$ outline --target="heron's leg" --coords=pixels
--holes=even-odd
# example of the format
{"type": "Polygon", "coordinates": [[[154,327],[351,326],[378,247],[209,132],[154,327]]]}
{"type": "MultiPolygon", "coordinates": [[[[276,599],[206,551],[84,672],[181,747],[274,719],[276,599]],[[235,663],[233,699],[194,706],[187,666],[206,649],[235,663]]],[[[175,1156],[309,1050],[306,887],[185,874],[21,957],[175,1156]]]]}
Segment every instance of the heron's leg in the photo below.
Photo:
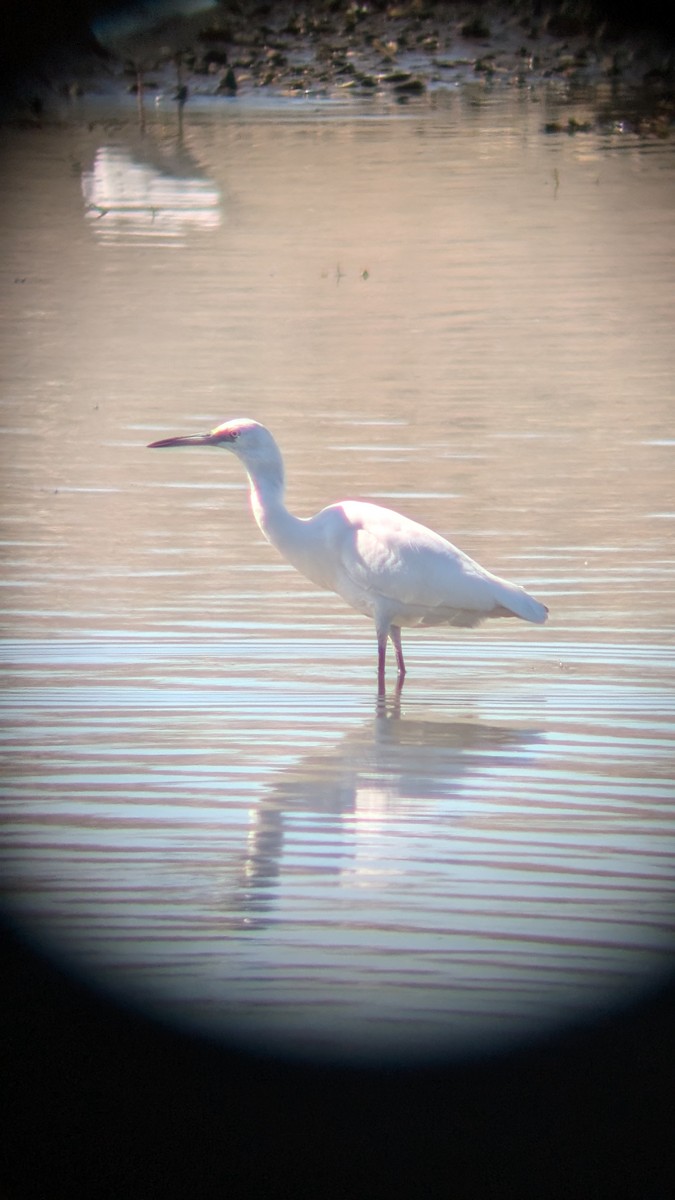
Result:
{"type": "Polygon", "coordinates": [[[378,656],[378,695],[384,695],[385,691],[385,667],[387,642],[389,634],[387,630],[383,631],[377,630],[378,656]]]}
{"type": "Polygon", "coordinates": [[[401,631],[399,626],[391,625],[389,631],[389,636],[395,649],[398,669],[398,680],[399,686],[402,684],[406,674],[406,669],[402,650],[401,637],[401,631]]]}

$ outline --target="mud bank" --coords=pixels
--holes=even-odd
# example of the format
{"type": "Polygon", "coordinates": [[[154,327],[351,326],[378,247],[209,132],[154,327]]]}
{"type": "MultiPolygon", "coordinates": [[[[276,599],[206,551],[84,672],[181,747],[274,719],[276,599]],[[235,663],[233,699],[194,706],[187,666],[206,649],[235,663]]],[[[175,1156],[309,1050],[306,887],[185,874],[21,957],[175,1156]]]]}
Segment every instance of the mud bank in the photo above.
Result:
{"type": "MultiPolygon", "coordinates": [[[[248,96],[373,99],[394,105],[431,103],[436,92],[465,85],[533,89],[551,84],[563,94],[600,89],[605,99],[610,92],[633,96],[632,125],[644,133],[669,136],[675,109],[674,55],[670,38],[652,27],[643,31],[604,16],[593,5],[489,4],[464,5],[410,0],[388,3],[328,0],[324,3],[242,4],[230,0],[193,11],[157,16],[155,9],[113,11],[86,23],[68,45],[54,39],[54,53],[44,56],[39,70],[30,70],[17,90],[16,105],[39,119],[54,99],[73,98],[88,93],[142,92],[174,99],[183,106],[203,96],[245,100],[248,96]]],[[[550,132],[583,132],[576,118],[551,128],[550,132]]]]}

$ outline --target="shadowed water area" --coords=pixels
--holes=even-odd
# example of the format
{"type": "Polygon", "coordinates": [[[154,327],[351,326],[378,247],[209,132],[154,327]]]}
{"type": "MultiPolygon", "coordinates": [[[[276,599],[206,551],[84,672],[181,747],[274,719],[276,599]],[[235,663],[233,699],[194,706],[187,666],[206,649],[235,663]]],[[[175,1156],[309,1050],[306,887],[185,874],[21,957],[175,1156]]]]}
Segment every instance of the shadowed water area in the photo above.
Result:
{"type": "Polygon", "coordinates": [[[356,102],[197,103],[183,113],[160,101],[139,133],[132,110],[85,99],[62,120],[4,129],[2,505],[4,706],[3,903],[20,927],[76,971],[170,1020],[283,1053],[381,1060],[499,1050],[645,994],[673,967],[675,819],[673,775],[673,524],[675,517],[672,314],[675,158],[671,139],[641,137],[611,119],[575,136],[546,134],[546,123],[583,119],[596,99],[474,86],[436,94],[400,109],[356,102]],[[263,540],[251,518],[242,466],[220,449],[146,450],[149,440],[200,431],[242,414],[268,424],[285,454],[290,510],[305,516],[343,497],[374,499],[433,527],[492,570],[523,585],[552,610],[547,627],[496,621],[476,631],[404,631],[408,680],[377,703],[373,626],[293,572],[263,540]]]}

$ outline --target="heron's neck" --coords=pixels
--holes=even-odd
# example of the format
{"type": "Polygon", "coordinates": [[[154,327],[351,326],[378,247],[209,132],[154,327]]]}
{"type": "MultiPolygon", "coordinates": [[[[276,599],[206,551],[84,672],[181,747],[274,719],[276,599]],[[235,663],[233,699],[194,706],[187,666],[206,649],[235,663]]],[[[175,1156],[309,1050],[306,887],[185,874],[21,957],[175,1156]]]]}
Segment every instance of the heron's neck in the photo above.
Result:
{"type": "Polygon", "coordinates": [[[283,465],[280,455],[278,461],[267,460],[260,468],[257,464],[247,465],[252,509],[256,520],[264,536],[288,562],[309,579],[323,587],[331,587],[334,574],[331,563],[327,565],[325,559],[326,546],[316,535],[316,522],[314,518],[298,518],[290,513],[284,503],[284,476],[283,465]]]}
{"type": "Polygon", "coordinates": [[[284,545],[288,539],[293,537],[300,522],[288,512],[284,502],[285,488],[283,463],[279,461],[272,463],[266,463],[264,469],[256,469],[255,465],[247,468],[250,487],[251,506],[256,521],[267,540],[284,552],[284,545]]]}

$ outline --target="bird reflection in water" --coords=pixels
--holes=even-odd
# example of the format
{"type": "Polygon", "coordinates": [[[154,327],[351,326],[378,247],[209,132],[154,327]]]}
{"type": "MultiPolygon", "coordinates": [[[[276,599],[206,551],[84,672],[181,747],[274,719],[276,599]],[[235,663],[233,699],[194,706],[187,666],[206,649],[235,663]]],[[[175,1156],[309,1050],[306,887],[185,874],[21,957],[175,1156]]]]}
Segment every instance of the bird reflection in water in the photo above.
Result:
{"type": "MultiPolygon", "coordinates": [[[[452,722],[401,717],[399,695],[389,701],[379,697],[373,721],[349,732],[336,747],[308,755],[282,773],[268,793],[260,797],[252,812],[245,852],[235,872],[235,880],[223,898],[229,911],[228,925],[238,928],[267,927],[275,905],[275,886],[284,873],[284,841],[294,817],[301,813],[334,818],[330,851],[321,861],[320,872],[325,875],[341,876],[348,869],[353,874],[360,827],[372,833],[378,822],[400,817],[405,807],[417,801],[458,802],[456,810],[447,813],[448,822],[459,827],[475,820],[475,813],[465,814],[459,802],[463,788],[483,772],[507,764],[510,771],[527,762],[542,738],[539,732],[481,723],[470,719],[452,722]]],[[[314,858],[310,871],[318,869],[314,858]]]]}
{"type": "Polygon", "coordinates": [[[91,167],[82,173],[82,190],[85,203],[85,215],[98,239],[107,243],[128,244],[133,246],[174,244],[190,230],[210,232],[218,228],[222,219],[222,197],[219,189],[192,159],[181,143],[171,147],[147,137],[128,145],[106,144],[99,146],[91,167]]]}

